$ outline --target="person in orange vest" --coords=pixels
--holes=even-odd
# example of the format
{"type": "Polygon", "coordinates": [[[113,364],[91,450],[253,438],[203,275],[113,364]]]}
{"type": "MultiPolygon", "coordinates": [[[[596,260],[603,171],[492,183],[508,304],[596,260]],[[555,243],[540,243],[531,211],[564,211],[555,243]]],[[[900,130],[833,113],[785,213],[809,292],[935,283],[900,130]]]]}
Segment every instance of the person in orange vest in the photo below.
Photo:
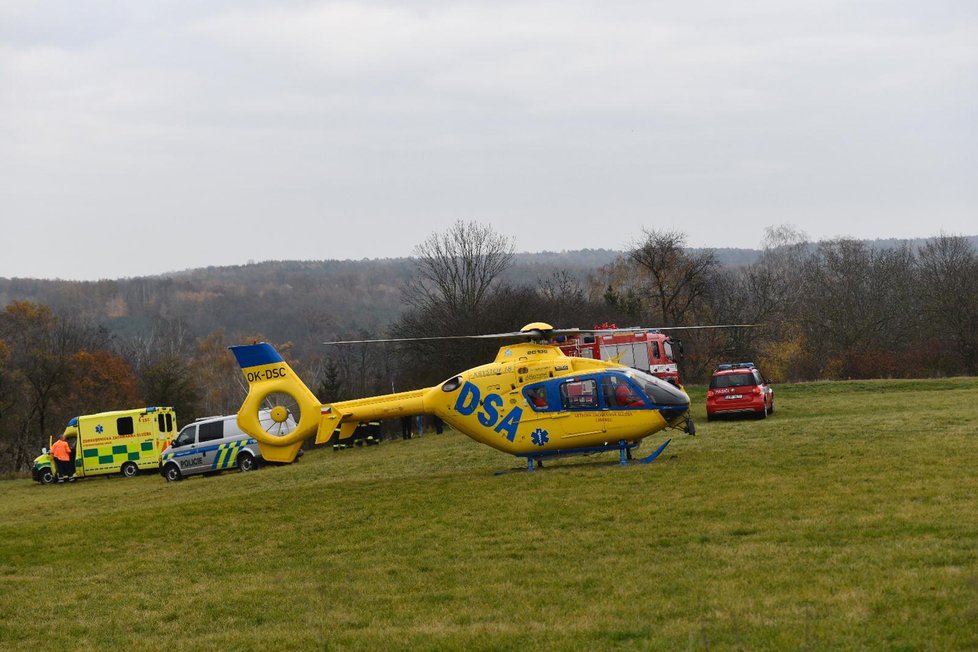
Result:
{"type": "Polygon", "coordinates": [[[74,465],[71,460],[71,450],[66,440],[66,436],[63,432],[52,446],[51,453],[55,460],[57,468],[58,478],[57,483],[63,483],[67,479],[68,482],[74,482],[74,465]]]}

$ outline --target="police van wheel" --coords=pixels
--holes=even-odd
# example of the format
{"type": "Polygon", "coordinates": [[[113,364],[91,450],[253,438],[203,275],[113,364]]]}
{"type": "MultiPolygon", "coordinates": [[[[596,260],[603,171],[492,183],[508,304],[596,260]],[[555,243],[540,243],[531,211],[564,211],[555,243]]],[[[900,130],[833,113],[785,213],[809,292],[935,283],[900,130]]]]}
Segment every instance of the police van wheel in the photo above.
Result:
{"type": "Polygon", "coordinates": [[[182,475],[179,469],[176,464],[169,464],[164,470],[164,476],[168,482],[173,482],[178,481],[182,479],[182,475]]]}
{"type": "Polygon", "coordinates": [[[238,468],[243,472],[254,471],[257,467],[255,459],[252,455],[245,453],[238,456],[238,468]]]}
{"type": "Polygon", "coordinates": [[[135,463],[131,462],[127,462],[122,465],[120,470],[123,476],[129,478],[135,477],[138,473],[138,468],[135,463]]]}
{"type": "Polygon", "coordinates": [[[55,481],[55,477],[50,468],[45,468],[39,472],[38,479],[39,483],[43,485],[50,484],[55,481]]]}

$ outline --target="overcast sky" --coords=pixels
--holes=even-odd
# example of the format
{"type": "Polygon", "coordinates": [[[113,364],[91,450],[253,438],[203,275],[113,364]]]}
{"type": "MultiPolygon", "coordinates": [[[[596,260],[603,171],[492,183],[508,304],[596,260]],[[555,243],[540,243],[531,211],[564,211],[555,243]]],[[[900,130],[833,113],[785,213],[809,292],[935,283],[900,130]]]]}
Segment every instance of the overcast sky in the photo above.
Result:
{"type": "Polygon", "coordinates": [[[514,239],[517,251],[628,247],[647,227],[684,231],[691,246],[759,247],[767,225],[792,224],[814,238],[928,237],[939,232],[978,235],[978,1],[707,0],[698,2],[489,0],[421,2],[201,0],[114,2],[0,0],[0,276],[94,279],[144,275],[195,267],[277,259],[406,257],[422,239],[459,219],[485,222],[514,239]]]}

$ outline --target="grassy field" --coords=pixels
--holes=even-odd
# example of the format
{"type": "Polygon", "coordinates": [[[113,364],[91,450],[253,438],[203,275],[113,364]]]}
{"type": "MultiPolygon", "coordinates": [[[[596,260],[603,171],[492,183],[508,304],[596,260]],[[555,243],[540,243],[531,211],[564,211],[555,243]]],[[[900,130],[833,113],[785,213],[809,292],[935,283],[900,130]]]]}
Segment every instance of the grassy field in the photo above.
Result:
{"type": "MultiPolygon", "coordinates": [[[[978,379],[943,380],[820,383],[777,386],[777,413],[765,421],[705,422],[703,388],[692,388],[700,434],[693,438],[677,433],[661,458],[648,466],[619,467],[616,454],[567,459],[534,473],[494,474],[524,464],[454,433],[339,452],[311,451],[297,465],[168,483],[158,476],[100,479],[43,487],[26,480],[0,481],[0,649],[428,649],[746,649],[846,649],[927,650],[978,649],[978,379]]],[[[648,452],[662,440],[653,437],[641,450],[648,452]]]]}

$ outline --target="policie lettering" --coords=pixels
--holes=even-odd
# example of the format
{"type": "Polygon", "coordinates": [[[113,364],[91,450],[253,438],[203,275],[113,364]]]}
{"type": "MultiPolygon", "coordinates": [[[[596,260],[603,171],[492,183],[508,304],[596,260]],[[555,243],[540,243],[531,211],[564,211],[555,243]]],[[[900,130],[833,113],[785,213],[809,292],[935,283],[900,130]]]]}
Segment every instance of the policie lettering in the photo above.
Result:
{"type": "Polygon", "coordinates": [[[284,378],[287,376],[285,367],[279,367],[277,368],[269,368],[261,371],[249,372],[246,375],[247,381],[250,383],[263,380],[271,380],[277,378],[284,378]]]}
{"type": "Polygon", "coordinates": [[[460,415],[467,416],[472,415],[480,406],[480,401],[482,409],[477,414],[478,421],[485,427],[491,428],[498,433],[505,433],[507,439],[512,443],[515,439],[517,430],[522,414],[522,409],[516,405],[500,420],[499,408],[503,407],[504,401],[500,394],[488,393],[483,401],[481,398],[481,393],[478,387],[470,382],[466,382],[463,386],[455,403],[455,409],[460,415]]]}

